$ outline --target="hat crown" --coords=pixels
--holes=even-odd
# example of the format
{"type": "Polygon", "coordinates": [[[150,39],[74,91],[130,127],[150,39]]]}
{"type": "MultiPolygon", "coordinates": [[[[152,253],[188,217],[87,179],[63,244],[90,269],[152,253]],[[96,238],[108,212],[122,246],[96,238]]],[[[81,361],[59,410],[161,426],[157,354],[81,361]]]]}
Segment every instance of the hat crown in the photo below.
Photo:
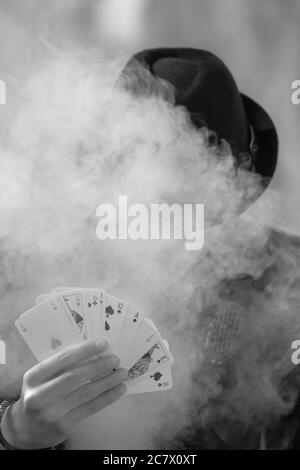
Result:
{"type": "Polygon", "coordinates": [[[197,65],[192,62],[185,59],[171,58],[166,57],[158,60],[154,63],[152,68],[154,73],[158,76],[166,80],[174,86],[175,97],[177,104],[181,102],[186,91],[197,76],[199,72],[197,65]]]}

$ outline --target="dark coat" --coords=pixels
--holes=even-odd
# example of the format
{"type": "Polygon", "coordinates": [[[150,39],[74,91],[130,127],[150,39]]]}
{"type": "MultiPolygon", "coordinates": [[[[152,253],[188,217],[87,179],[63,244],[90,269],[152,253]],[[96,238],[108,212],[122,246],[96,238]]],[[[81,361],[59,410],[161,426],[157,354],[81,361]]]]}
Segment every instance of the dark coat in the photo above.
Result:
{"type": "MultiPolygon", "coordinates": [[[[166,447],[185,449],[300,449],[300,367],[292,363],[292,342],[300,338],[300,237],[277,231],[271,230],[267,239],[259,251],[247,254],[253,257],[252,272],[240,273],[236,276],[221,280],[218,287],[219,295],[219,305],[212,305],[209,293],[201,317],[205,319],[205,309],[210,319],[213,311],[229,303],[236,306],[242,313],[244,325],[240,333],[235,351],[219,364],[210,360],[209,354],[199,362],[199,371],[194,377],[194,390],[200,390],[192,400],[191,407],[192,411],[188,424],[177,434],[175,441],[166,443],[166,447]],[[214,390],[207,402],[203,402],[203,396],[211,384],[213,375],[219,388],[218,393],[214,390]]],[[[226,352],[226,341],[232,341],[234,327],[233,323],[226,326],[227,330],[221,332],[221,339],[217,337],[218,346],[226,352]]],[[[206,327],[202,320],[201,328],[206,327]]]]}

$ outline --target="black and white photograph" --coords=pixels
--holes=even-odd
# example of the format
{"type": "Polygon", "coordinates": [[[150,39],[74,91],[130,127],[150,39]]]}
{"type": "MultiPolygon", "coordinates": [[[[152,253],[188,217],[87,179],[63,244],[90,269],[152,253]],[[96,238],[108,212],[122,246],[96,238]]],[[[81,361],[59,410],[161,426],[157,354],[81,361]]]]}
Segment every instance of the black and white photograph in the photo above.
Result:
{"type": "Polygon", "coordinates": [[[83,451],[97,459],[97,465],[197,465],[204,451],[300,450],[300,107],[300,0],[4,0],[0,0],[0,450],[28,450],[39,459],[40,451],[83,451]]]}

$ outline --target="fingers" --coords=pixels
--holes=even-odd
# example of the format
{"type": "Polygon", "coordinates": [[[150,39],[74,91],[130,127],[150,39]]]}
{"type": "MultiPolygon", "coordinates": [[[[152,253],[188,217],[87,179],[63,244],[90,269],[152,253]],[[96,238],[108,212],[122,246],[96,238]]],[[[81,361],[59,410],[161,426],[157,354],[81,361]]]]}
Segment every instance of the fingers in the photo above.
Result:
{"type": "Polygon", "coordinates": [[[76,383],[75,386],[79,386],[90,380],[96,380],[103,376],[107,374],[118,367],[120,363],[120,359],[116,356],[111,355],[98,359],[94,360],[79,366],[69,371],[68,373],[73,375],[76,383]]]}
{"type": "Polygon", "coordinates": [[[96,356],[102,353],[107,349],[108,345],[107,340],[98,340],[96,341],[88,341],[74,345],[68,348],[36,365],[26,373],[26,380],[34,385],[41,384],[46,381],[59,375],[69,369],[73,366],[83,361],[96,356]]]}
{"type": "Polygon", "coordinates": [[[87,383],[82,386],[70,394],[65,396],[62,402],[63,404],[63,409],[68,412],[85,404],[92,401],[99,396],[104,394],[108,391],[118,386],[128,378],[128,372],[124,369],[118,369],[117,371],[113,372],[97,381],[87,383]]]}
{"type": "Polygon", "coordinates": [[[66,419],[72,427],[89,416],[90,416],[100,411],[116,401],[126,392],[126,387],[124,383],[121,384],[107,391],[93,400],[78,407],[72,410],[66,415],[66,419]]]}
{"type": "Polygon", "coordinates": [[[60,397],[67,395],[87,382],[97,379],[106,375],[113,371],[118,366],[120,361],[117,356],[107,356],[107,357],[94,360],[65,372],[51,380],[40,385],[38,389],[40,396],[44,396],[46,401],[51,401],[60,397]]]}

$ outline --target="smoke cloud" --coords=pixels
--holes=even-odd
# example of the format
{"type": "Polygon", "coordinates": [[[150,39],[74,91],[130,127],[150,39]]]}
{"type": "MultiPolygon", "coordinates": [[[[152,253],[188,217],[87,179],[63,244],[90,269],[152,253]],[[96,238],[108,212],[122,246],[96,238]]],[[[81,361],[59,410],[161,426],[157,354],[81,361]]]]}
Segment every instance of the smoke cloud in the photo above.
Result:
{"type": "MultiPolygon", "coordinates": [[[[184,108],[174,106],[173,89],[136,67],[138,89],[133,93],[127,89],[131,78],[118,79],[124,60],[112,62],[100,54],[56,55],[44,59],[19,91],[22,101],[15,112],[2,144],[0,182],[1,303],[0,316],[1,337],[7,341],[7,368],[1,368],[1,396],[18,395],[22,374],[34,361],[27,353],[13,326],[14,320],[34,303],[35,297],[59,285],[99,286],[140,306],[157,324],[168,341],[175,359],[173,390],[165,393],[123,398],[116,404],[79,426],[71,440],[72,448],[149,448],[188,442],[195,431],[205,430],[214,422],[235,419],[246,428],[252,424],[265,425],[288,413],[296,397],[292,387],[282,396],[282,379],[290,369],[289,341],[298,322],[296,313],[288,308],[283,296],[294,279],[296,268],[288,247],[262,221],[271,225],[276,208],[272,194],[256,203],[254,214],[238,215],[245,202],[262,193],[262,181],[258,175],[237,165],[228,145],[213,143],[210,130],[194,128],[184,108]],[[116,204],[120,194],[128,196],[128,203],[205,203],[205,248],[200,252],[186,252],[183,241],[99,241],[96,235],[96,209],[100,203],[116,204]],[[207,330],[216,313],[222,309],[228,293],[243,306],[238,349],[228,363],[216,367],[207,360],[205,346],[207,330]],[[280,266],[273,289],[266,295],[264,287],[259,285],[262,273],[267,269],[273,280],[275,258],[280,266]],[[255,278],[257,290],[253,292],[250,277],[255,278]],[[224,384],[224,376],[230,385],[230,394],[224,384]]],[[[217,431],[225,441],[229,437],[220,424],[217,431]]]]}

